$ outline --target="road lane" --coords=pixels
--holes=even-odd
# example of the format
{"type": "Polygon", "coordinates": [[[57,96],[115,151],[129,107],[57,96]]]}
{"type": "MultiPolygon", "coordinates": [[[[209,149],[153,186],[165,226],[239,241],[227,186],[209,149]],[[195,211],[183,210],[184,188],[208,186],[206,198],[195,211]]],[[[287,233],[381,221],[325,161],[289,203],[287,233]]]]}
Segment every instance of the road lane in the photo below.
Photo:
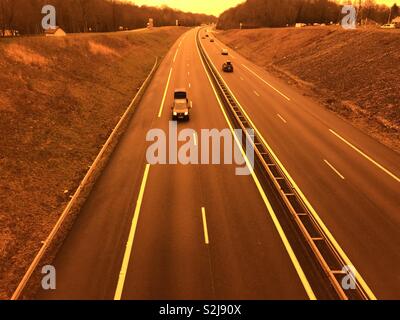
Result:
{"type": "MultiPolygon", "coordinates": [[[[329,125],[333,123],[338,130],[337,132],[344,132],[355,138],[354,140],[362,143],[361,149],[366,150],[371,157],[388,169],[394,176],[395,181],[399,181],[399,172],[398,157],[394,156],[398,154],[380,144],[375,139],[367,138],[364,134],[336,116],[311,100],[304,97],[303,93],[275,78],[257,66],[236,54],[235,63],[240,78],[249,82],[254,86],[263,88],[269,102],[268,107],[274,110],[277,106],[281,106],[279,110],[286,110],[290,111],[290,115],[302,116],[301,121],[307,120],[307,116],[312,118],[311,124],[319,125],[321,123],[327,127],[324,128],[330,130],[329,125]],[[281,103],[281,97],[285,98],[287,93],[294,98],[290,99],[291,103],[281,103]],[[266,82],[274,90],[269,90],[262,85],[266,82]],[[297,108],[289,108],[295,106],[297,108]]],[[[215,52],[214,58],[219,60],[220,65],[228,58],[221,57],[219,50],[206,42],[205,44],[215,52]]],[[[237,76],[233,76],[232,86],[238,85],[237,76]]],[[[229,85],[229,75],[226,74],[228,83],[229,85]]],[[[311,126],[308,122],[304,125],[311,126]]],[[[327,135],[325,130],[324,135],[327,135]]]]}
{"type": "MultiPolygon", "coordinates": [[[[399,271],[400,257],[399,249],[400,241],[400,197],[398,181],[344,143],[329,131],[333,129],[346,137],[378,163],[398,177],[400,158],[398,154],[383,146],[339,118],[308,99],[294,89],[275,79],[236,53],[233,61],[235,68],[235,74],[223,74],[224,78],[257,127],[310,201],[335,237],[377,295],[382,298],[400,298],[400,275],[399,271]],[[324,164],[323,159],[328,159],[346,179],[343,181],[334,177],[330,168],[324,164]],[[258,75],[267,80],[271,87],[247,69],[256,70],[258,75]],[[276,118],[277,113],[283,117],[287,123],[283,123],[276,118]],[[256,90],[262,97],[256,97],[251,91],[256,90]],[[280,93],[290,97],[289,101],[280,93]]],[[[219,48],[205,40],[204,45],[218,68],[227,58],[221,56],[219,48]]]]}
{"type": "MultiPolygon", "coordinates": [[[[133,259],[130,266],[123,297],[127,299],[189,299],[290,298],[307,299],[306,294],[272,223],[266,219],[265,207],[250,177],[236,177],[233,165],[227,166],[219,165],[187,166],[179,165],[173,166],[155,166],[151,174],[143,205],[142,219],[139,225],[133,259]],[[207,232],[211,240],[209,247],[205,246],[202,216],[199,211],[203,207],[207,208],[207,232]],[[153,251],[155,255],[148,254],[153,251]]],[[[182,44],[183,57],[177,57],[176,68],[166,106],[172,105],[173,87],[183,87],[188,78],[193,85],[189,97],[195,102],[190,123],[179,123],[179,128],[194,128],[198,133],[202,129],[211,128],[223,129],[227,127],[200,62],[195,45],[195,32],[193,31],[182,44]],[[189,70],[183,67],[189,63],[189,70]]],[[[156,127],[167,129],[170,112],[165,112],[156,127]]]]}
{"type": "Polygon", "coordinates": [[[62,246],[54,262],[57,272],[57,290],[53,292],[44,292],[40,290],[37,295],[37,299],[113,299],[127,239],[137,197],[145,168],[146,136],[147,131],[155,120],[155,114],[158,110],[167,78],[176,45],[167,53],[142,101],[109,161],[94,187],[90,195],[62,246]]]}
{"type": "Polygon", "coordinates": [[[291,261],[251,177],[235,175],[235,165],[206,165],[202,166],[184,165],[153,166],[149,169],[145,189],[141,188],[146,165],[146,146],[145,137],[149,129],[156,128],[167,130],[174,87],[188,87],[189,80],[192,85],[189,91],[194,104],[191,122],[178,124],[178,128],[193,128],[198,132],[205,128],[225,129],[227,125],[208,81],[195,46],[195,30],[191,30],[183,41],[175,44],[162,63],[120,142],[54,261],[57,272],[57,291],[46,292],[39,289],[36,299],[113,299],[116,292],[119,274],[121,269],[138,197],[141,199],[140,214],[136,227],[121,294],[121,299],[308,299],[307,294],[291,261]],[[207,232],[210,242],[206,245],[204,239],[204,224],[200,208],[206,208],[207,232]],[[173,69],[160,119],[158,116],[171,66],[173,69]],[[173,60],[179,46],[174,64],[173,60]]]}

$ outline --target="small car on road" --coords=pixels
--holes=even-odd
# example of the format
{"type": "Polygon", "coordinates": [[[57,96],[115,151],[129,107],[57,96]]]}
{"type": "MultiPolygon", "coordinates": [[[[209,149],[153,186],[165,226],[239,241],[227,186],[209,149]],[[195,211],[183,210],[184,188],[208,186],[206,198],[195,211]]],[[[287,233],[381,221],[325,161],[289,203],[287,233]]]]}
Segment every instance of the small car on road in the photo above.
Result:
{"type": "Polygon", "coordinates": [[[228,55],[228,50],[226,49],[222,49],[221,54],[224,55],[228,55]]]}
{"type": "Polygon", "coordinates": [[[211,37],[210,42],[214,42],[214,39],[212,38],[211,37]]]}
{"type": "Polygon", "coordinates": [[[234,68],[231,61],[229,61],[229,60],[225,62],[222,67],[223,72],[232,73],[234,70],[234,68]]]}
{"type": "Polygon", "coordinates": [[[396,29],[396,25],[393,23],[391,24],[385,24],[380,27],[383,29],[396,29]]]}
{"type": "Polygon", "coordinates": [[[172,108],[172,120],[175,121],[184,120],[189,121],[190,117],[190,111],[192,108],[192,103],[193,102],[189,101],[187,91],[184,89],[177,89],[174,93],[174,102],[172,108]]]}

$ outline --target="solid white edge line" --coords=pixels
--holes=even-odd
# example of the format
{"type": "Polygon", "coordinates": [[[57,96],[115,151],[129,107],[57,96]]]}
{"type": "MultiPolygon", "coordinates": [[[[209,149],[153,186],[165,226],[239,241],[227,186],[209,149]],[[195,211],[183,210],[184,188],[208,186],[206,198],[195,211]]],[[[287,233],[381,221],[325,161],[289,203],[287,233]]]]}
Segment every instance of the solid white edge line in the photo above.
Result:
{"type": "Polygon", "coordinates": [[[173,69],[172,67],[171,67],[168,78],[166,86],[164,92],[160,108],[158,115],[158,118],[161,118],[163,109],[164,107],[165,102],[167,93],[169,86],[173,69]]]}
{"type": "Polygon", "coordinates": [[[128,268],[132,251],[135,235],[139,218],[141,207],[143,200],[146,185],[150,169],[150,164],[147,164],[145,170],[142,181],[136,205],[135,211],[133,217],[130,231],[126,245],[123,261],[122,263],[117,286],[116,291],[114,296],[114,300],[121,300],[128,268]]]}
{"type": "Polygon", "coordinates": [[[333,130],[331,129],[329,129],[329,131],[346,144],[361,155],[372,163],[391,177],[398,182],[400,182],[400,178],[398,177],[376,161],[348,141],[333,130]]]}

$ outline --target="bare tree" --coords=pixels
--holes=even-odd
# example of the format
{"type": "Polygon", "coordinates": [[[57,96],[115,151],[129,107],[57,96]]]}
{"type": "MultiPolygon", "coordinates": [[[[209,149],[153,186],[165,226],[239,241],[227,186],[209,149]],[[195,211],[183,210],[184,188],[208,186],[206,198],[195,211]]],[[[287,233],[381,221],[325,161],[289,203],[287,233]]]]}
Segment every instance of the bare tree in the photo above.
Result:
{"type": "Polygon", "coordinates": [[[88,32],[88,12],[91,1],[89,0],[78,0],[78,3],[80,8],[82,20],[82,31],[84,32],[88,32]]]}
{"type": "Polygon", "coordinates": [[[15,9],[16,1],[14,0],[0,0],[0,23],[1,35],[4,36],[6,35],[6,30],[8,29],[12,31],[13,32],[14,30],[12,26],[15,13],[15,9]]]}
{"type": "MultiPolygon", "coordinates": [[[[239,5],[224,12],[219,18],[218,27],[224,29],[237,28],[241,22],[250,27],[282,27],[288,24],[293,26],[296,22],[311,23],[323,23],[338,22],[342,19],[341,10],[342,6],[338,1],[330,0],[249,0],[239,5]]],[[[351,1],[345,1],[359,6],[360,18],[364,18],[373,19],[378,22],[384,23],[383,18],[389,7],[376,5],[375,0],[357,0],[351,1]]]]}
{"type": "Polygon", "coordinates": [[[176,20],[181,21],[183,25],[191,26],[200,24],[204,22],[217,22],[216,17],[199,14],[186,13],[166,7],[160,8],[145,6],[140,7],[130,2],[118,0],[0,0],[0,35],[4,34],[6,29],[20,30],[22,34],[33,34],[43,32],[41,25],[41,9],[43,5],[48,4],[54,5],[57,10],[57,24],[67,32],[86,32],[90,30],[101,32],[116,31],[119,26],[130,28],[141,28],[145,26],[149,18],[154,18],[158,26],[167,25],[175,25],[176,20]]]}

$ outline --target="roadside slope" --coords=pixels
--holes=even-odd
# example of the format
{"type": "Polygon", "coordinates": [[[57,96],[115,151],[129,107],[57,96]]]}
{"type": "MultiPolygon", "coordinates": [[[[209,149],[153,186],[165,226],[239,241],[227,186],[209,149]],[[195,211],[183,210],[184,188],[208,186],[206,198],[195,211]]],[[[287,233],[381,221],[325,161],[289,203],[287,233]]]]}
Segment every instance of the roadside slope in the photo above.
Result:
{"type": "Polygon", "coordinates": [[[385,31],[372,28],[346,31],[337,27],[312,27],[299,29],[291,28],[271,29],[231,30],[218,33],[217,37],[227,45],[234,49],[253,62],[284,79],[290,84],[295,84],[319,101],[328,108],[348,120],[362,130],[398,152],[400,152],[400,84],[399,78],[400,72],[400,30],[385,31]]]}
{"type": "Polygon", "coordinates": [[[179,36],[188,29],[182,28],[158,28],[139,32],[84,35],[73,35],[63,38],[51,38],[33,37],[0,41],[0,245],[0,299],[10,298],[10,288],[15,286],[53,226],[99,151],[155,62],[155,57],[164,55],[179,36]]]}

